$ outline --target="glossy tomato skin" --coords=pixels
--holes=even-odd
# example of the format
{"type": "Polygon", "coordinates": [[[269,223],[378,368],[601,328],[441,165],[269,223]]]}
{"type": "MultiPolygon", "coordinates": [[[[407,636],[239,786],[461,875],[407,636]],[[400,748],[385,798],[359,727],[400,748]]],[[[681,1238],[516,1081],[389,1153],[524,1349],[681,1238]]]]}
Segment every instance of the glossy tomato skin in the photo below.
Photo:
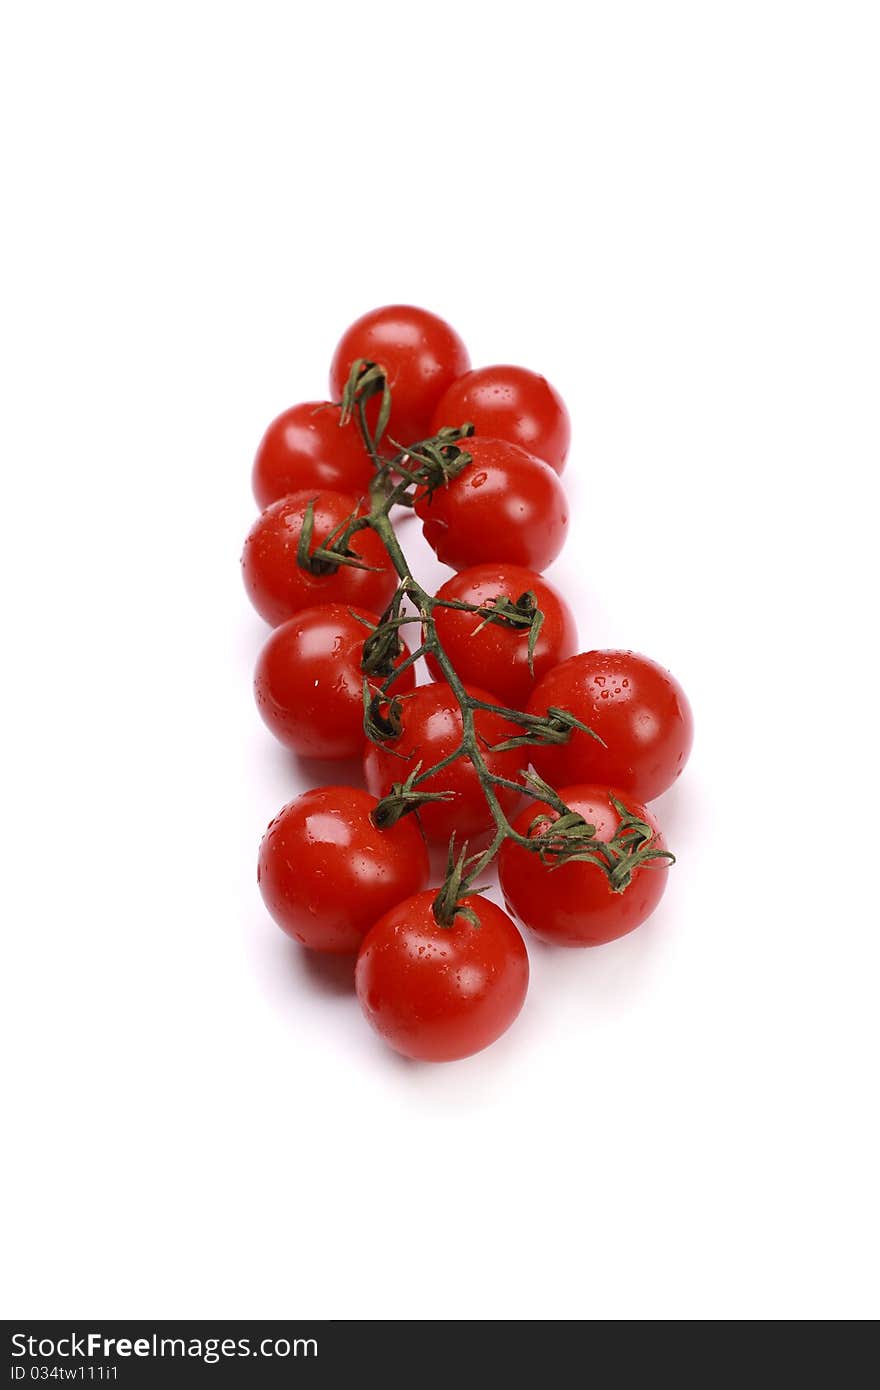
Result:
{"type": "Polygon", "coordinates": [[[474,369],[459,377],[447,390],[436,408],[432,423],[432,434],[445,425],[474,424],[477,436],[502,439],[518,445],[542,460],[559,473],[563,471],[570,444],[570,418],[561,396],[545,378],[524,368],[510,365],[498,365],[474,369]]]}
{"type": "MultiPolygon", "coordinates": [[[[629,884],[621,893],[614,892],[600,867],[582,861],[551,867],[542,864],[538,854],[507,840],[499,855],[499,878],[508,910],[544,941],[565,946],[592,946],[607,943],[637,928],[655,910],[665,890],[668,871],[666,860],[651,861],[635,869],[629,884]]],[[[578,785],[562,788],[559,793],[566,805],[596,827],[597,839],[611,840],[619,824],[619,817],[610,801],[608,787],[578,785]]],[[[614,790],[613,795],[652,827],[657,837],[654,847],[661,849],[665,846],[656,821],[652,814],[621,790],[614,790]]],[[[557,813],[544,803],[536,802],[521,813],[514,827],[525,835],[536,816],[544,814],[549,822],[557,819],[557,813]]]]}
{"type": "MultiPolygon", "coordinates": [[[[368,742],[364,755],[365,782],[372,795],[384,796],[395,782],[403,782],[419,761],[424,771],[451,754],[461,741],[462,719],[457,701],[449,686],[440,682],[420,686],[403,702],[401,735],[381,746],[368,742]]],[[[464,756],[424,781],[422,789],[428,792],[454,791],[450,800],[425,803],[418,812],[428,841],[446,845],[454,831],[460,846],[466,839],[473,850],[487,843],[495,826],[475,770],[464,756]]],[[[482,742],[485,759],[492,772],[515,781],[520,769],[528,764],[528,749],[490,751],[490,746],[519,733],[518,729],[494,713],[479,710],[475,715],[475,729],[482,742]]],[[[520,799],[516,792],[499,787],[498,798],[505,811],[513,811],[520,799]]],[[[497,698],[476,687],[468,687],[470,695],[498,704],[497,698]]]]}
{"type": "Polygon", "coordinates": [[[376,309],[365,314],[348,328],[337,345],[330,370],[330,393],[335,401],[341,400],[353,362],[360,358],[382,365],[392,394],[392,411],[387,434],[406,445],[430,436],[432,413],[447,387],[470,366],[469,357],[463,342],[453,328],[438,316],[415,306],[393,305],[376,309]]]}
{"type": "Polygon", "coordinates": [[[415,510],[422,521],[425,538],[442,562],[459,571],[483,563],[503,561],[541,572],[557,557],[565,541],[569,517],[567,501],[559,478],[549,466],[510,442],[472,437],[463,444],[473,461],[448,483],[418,497],[415,510]]]}
{"type": "MultiPolygon", "coordinates": [[[[258,660],[254,685],[257,706],[268,728],[282,742],[303,757],[333,759],[359,756],[364,746],[362,649],[370,633],[365,623],[378,626],[378,616],[340,604],[329,604],[303,610],[270,633],[258,660]]],[[[405,694],[415,686],[414,668],[410,665],[390,687],[391,694],[405,694]]],[[[369,677],[376,686],[382,683],[382,677],[369,677]]],[[[403,661],[408,653],[406,648],[398,660],[403,661]]]]}
{"type": "MultiPolygon", "coordinates": [[[[558,590],[534,571],[502,562],[476,566],[457,573],[439,589],[436,598],[470,603],[480,606],[490,605],[492,600],[504,595],[515,603],[526,593],[533,593],[544,618],[533,654],[533,675],[528,660],[528,630],[496,622],[486,623],[481,615],[444,607],[434,608],[436,633],[459,675],[466,683],[484,681],[508,707],[522,709],[535,685],[547,672],[577,650],[577,630],[573,612],[558,590]]],[[[428,655],[427,663],[436,680],[443,677],[435,657],[428,655]]]]}
{"type": "Polygon", "coordinates": [[[374,569],[363,569],[342,565],[330,574],[315,575],[297,563],[297,550],[306,509],[310,501],[314,507],[314,527],[311,552],[355,512],[364,512],[355,496],[327,490],[294,492],[269,506],[257,519],[246,539],[242,559],[243,579],[252,604],[266,621],[276,627],[302,609],[333,601],[381,613],[396,589],[397,577],[381,541],[372,531],[364,530],[352,537],[351,549],[374,569]]]}
{"type": "Polygon", "coordinates": [[[436,1062],[457,1060],[480,1051],[498,1039],[516,1019],[526,998],[529,975],[528,955],[519,931],[505,912],[477,894],[463,900],[479,916],[479,927],[460,915],[449,928],[438,925],[432,912],[435,891],[426,891],[399,903],[375,924],[364,939],[356,965],[356,991],[366,1018],[387,1044],[408,1058],[436,1062]]]}
{"type": "Polygon", "coordinates": [[[404,817],[388,830],[377,830],[369,817],[377,802],[362,789],[334,786],[312,789],[285,806],[266,831],[259,851],[258,880],[265,906],[280,927],[302,945],[321,952],[343,954],[357,951],[366,932],[387,910],[425,887],[430,872],[426,845],[412,816],[404,817]]]}
{"type": "Polygon", "coordinates": [[[604,650],[577,654],[548,673],[531,694],[528,710],[543,715],[551,705],[571,712],[600,736],[606,746],[575,730],[566,744],[532,748],[531,757],[536,770],[554,787],[578,781],[618,787],[641,802],[652,801],[671,786],[685,766],[693,740],[693,719],[686,695],[674,677],[651,659],[629,651],[604,650]]]}
{"type": "Polygon", "coordinates": [[[288,494],[307,489],[319,490],[326,489],[365,496],[375,472],[353,419],[341,427],[339,406],[323,402],[306,402],[290,408],[271,422],[262,438],[255,457],[252,475],[253,493],[261,510],[288,494]]]}

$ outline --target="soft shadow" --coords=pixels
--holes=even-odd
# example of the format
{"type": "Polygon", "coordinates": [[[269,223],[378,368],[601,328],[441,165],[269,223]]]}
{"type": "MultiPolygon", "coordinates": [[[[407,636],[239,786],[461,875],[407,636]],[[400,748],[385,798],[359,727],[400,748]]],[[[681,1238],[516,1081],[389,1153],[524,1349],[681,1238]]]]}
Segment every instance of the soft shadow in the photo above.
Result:
{"type": "Polygon", "coordinates": [[[296,964],[299,973],[307,977],[309,985],[326,995],[335,996],[353,996],[356,955],[333,955],[296,947],[296,943],[290,943],[296,950],[297,959],[296,964]]]}
{"type": "Polygon", "coordinates": [[[677,846],[685,845],[691,838],[691,832],[706,821],[706,810],[701,804],[701,790],[699,782],[679,779],[669,790],[650,804],[650,809],[656,816],[668,845],[674,852],[677,846]]]}
{"type": "Polygon", "coordinates": [[[241,620],[231,632],[231,647],[236,657],[247,671],[252,673],[255,656],[262,648],[273,630],[246,602],[242,607],[241,620]]]}
{"type": "Polygon", "coordinates": [[[546,1036],[557,1028],[569,1026],[572,1010],[580,1009],[594,1017],[617,1017],[636,1007],[649,989],[651,980],[660,968],[665,954],[672,946],[675,918],[664,899],[650,918],[638,928],[615,941],[598,946],[562,948],[529,936],[528,945],[532,975],[530,1020],[539,1034],[546,1036]]]}
{"type": "Polygon", "coordinates": [[[363,787],[364,783],[362,759],[358,758],[344,759],[323,759],[302,757],[290,751],[286,750],[295,771],[305,784],[313,786],[346,786],[363,787]]]}
{"type": "Polygon", "coordinates": [[[282,932],[268,917],[262,917],[250,936],[249,945],[256,975],[260,981],[263,992],[286,1011],[292,998],[302,997],[304,989],[309,998],[321,998],[326,1002],[335,999],[354,999],[354,975],[356,956],[325,954],[307,949],[282,932]]]}
{"type": "Polygon", "coordinates": [[[416,515],[415,511],[409,508],[400,507],[396,510],[393,517],[395,530],[404,534],[408,531],[418,528],[420,531],[421,525],[421,521],[416,515]]]}

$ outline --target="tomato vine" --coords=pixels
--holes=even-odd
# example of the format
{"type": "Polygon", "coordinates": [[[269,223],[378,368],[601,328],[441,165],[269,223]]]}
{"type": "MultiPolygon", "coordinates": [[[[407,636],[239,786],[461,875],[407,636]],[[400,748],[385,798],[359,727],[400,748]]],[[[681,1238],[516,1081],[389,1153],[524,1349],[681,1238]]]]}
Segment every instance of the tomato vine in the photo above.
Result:
{"type": "Polygon", "coordinates": [[[599,840],[595,827],[566,805],[555,790],[536,773],[523,769],[518,782],[492,771],[484,752],[566,743],[575,729],[603,743],[591,728],[566,709],[551,707],[544,716],[490,702],[466,689],[438,633],[434,612],[448,606],[479,615],[485,623],[502,622],[519,629],[528,644],[529,662],[544,618],[532,593],[501,595],[483,606],[432,596],[413,574],[390,516],[395,506],[409,507],[454,479],[472,463],[467,446],[473,426],[442,427],[436,435],[405,447],[392,441],[393,452],[383,452],[383,439],[392,415],[392,392],[381,366],[361,358],[353,362],[339,405],[341,427],[354,420],[374,469],[367,507],[335,530],[320,546],[312,549],[312,519],[307,508],[297,554],[298,564],[314,573],[327,574],[339,566],[370,568],[351,548],[351,539],[367,528],[379,538],[398,577],[397,590],[363,647],[364,734],[369,741],[388,747],[400,733],[405,698],[389,689],[402,670],[429,655],[455,698],[462,719],[459,745],[438,763],[426,769],[418,762],[380,800],[372,816],[377,828],[389,827],[429,802],[448,798],[452,793],[426,790],[426,781],[460,758],[470,760],[495,827],[489,845],[477,853],[450,841],[447,875],[433,902],[436,921],[448,927],[461,914],[476,922],[474,911],[462,903],[505,843],[512,842],[539,855],[543,863],[554,866],[569,862],[589,862],[603,871],[613,892],[625,892],[637,867],[675,859],[668,850],[656,847],[653,829],[616,798],[611,799],[621,824],[610,840],[599,840]],[[525,832],[515,829],[498,796],[499,789],[513,790],[551,807],[556,819],[538,815],[525,832]],[[481,709],[497,714],[521,732],[485,750],[475,727],[475,716],[481,709]],[[422,637],[418,646],[401,661],[400,628],[418,623],[422,637]],[[366,408],[377,397],[377,411],[366,408]]]}

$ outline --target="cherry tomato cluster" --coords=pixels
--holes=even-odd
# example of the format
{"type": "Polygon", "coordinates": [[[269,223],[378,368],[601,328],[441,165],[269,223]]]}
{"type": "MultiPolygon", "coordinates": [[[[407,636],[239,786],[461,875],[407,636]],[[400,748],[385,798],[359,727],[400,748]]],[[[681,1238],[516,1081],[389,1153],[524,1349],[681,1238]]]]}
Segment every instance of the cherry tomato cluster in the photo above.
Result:
{"type": "Polygon", "coordinates": [[[321,952],[356,953],[355,988],[365,1016],[387,1043],[408,1057],[435,1061],[462,1058],[494,1042],[517,1017],[529,987],[528,955],[515,918],[539,939],[562,946],[593,946],[614,940],[642,924],[664,894],[671,856],[649,803],[669,787],[685,766],[692,740],[691,708],[677,680],[652,660],[628,651],[579,651],[576,619],[564,597],[541,573],[557,556],[567,535],[568,507],[561,479],[571,441],[567,408],[547,379],[523,368],[503,365],[473,369],[461,338],[447,323],[423,309],[392,305],[366,314],[343,334],[331,362],[329,400],[297,404],[268,425],[253,466],[253,490],[262,511],[246,539],[242,560],[245,585],[256,610],[274,627],[256,663],[257,708],[274,736],[304,758],[363,759],[363,786],[319,786],[290,802],[269,825],[260,847],[258,881],[266,907],[281,928],[304,946],[321,952]],[[410,571],[391,518],[413,510],[432,549],[455,573],[432,595],[410,571]],[[481,895],[487,869],[496,858],[507,913],[481,895]],[[446,874],[430,889],[432,844],[447,848],[446,874]]]}

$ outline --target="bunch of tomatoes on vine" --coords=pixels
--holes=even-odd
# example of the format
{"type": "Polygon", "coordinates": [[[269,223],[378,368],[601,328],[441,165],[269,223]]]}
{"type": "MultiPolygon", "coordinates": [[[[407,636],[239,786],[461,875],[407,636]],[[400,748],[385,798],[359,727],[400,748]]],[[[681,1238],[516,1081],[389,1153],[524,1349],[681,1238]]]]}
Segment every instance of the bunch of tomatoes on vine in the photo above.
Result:
{"type": "Polygon", "coordinates": [[[355,989],[365,1016],[387,1043],[407,1057],[441,1062],[465,1057],[491,1044],[514,1022],[526,998],[530,964],[519,924],[546,943],[592,948],[642,925],[663,895],[672,857],[648,804],[669,787],[685,766],[692,740],[691,710],[678,682],[656,662],[627,650],[578,650],[577,620],[563,595],[542,575],[564,545],[570,515],[561,479],[571,438],[567,409],[544,377],[513,365],[472,369],[464,343],[448,323],[419,307],[388,306],[363,315],[343,335],[332,358],[328,401],[302,403],[271,422],[255,456],[252,487],[262,511],[246,539],[242,563],[247,594],[273,630],[258,659],[254,692],[265,724],[280,741],[306,758],[363,759],[363,786],[318,786],[287,804],[267,828],[259,853],[258,882],[268,911],[285,932],[311,951],[356,954],[355,989]],[[434,594],[423,587],[406,559],[393,521],[408,509],[421,521],[425,540],[453,574],[434,594]],[[494,861],[507,911],[481,895],[494,861]],[[446,847],[445,868],[432,887],[429,846],[446,847]]]}

